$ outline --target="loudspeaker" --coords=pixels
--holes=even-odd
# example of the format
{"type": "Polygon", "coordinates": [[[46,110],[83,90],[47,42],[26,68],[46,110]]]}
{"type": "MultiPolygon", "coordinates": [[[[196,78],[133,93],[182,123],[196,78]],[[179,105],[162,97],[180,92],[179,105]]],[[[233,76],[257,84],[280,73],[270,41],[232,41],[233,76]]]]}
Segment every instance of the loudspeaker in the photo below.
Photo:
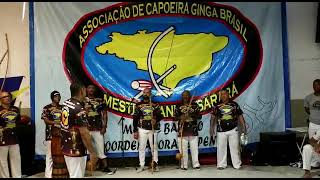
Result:
{"type": "Polygon", "coordinates": [[[281,165],[288,165],[292,162],[296,162],[298,159],[299,152],[296,146],[296,134],[293,132],[262,132],[264,133],[260,133],[260,141],[259,148],[257,154],[259,160],[261,164],[266,164],[278,166],[281,165]]]}

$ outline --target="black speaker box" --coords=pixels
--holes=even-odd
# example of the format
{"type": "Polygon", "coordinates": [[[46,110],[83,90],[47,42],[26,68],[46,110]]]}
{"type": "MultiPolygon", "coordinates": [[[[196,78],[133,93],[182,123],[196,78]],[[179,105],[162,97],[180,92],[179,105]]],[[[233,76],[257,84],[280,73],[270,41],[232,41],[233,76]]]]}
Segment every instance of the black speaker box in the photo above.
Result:
{"type": "Polygon", "coordinates": [[[293,132],[262,132],[264,133],[260,133],[260,143],[259,143],[256,155],[256,159],[258,159],[260,164],[278,166],[284,165],[288,165],[293,162],[297,162],[299,153],[297,146],[296,145],[296,134],[293,132]]]}

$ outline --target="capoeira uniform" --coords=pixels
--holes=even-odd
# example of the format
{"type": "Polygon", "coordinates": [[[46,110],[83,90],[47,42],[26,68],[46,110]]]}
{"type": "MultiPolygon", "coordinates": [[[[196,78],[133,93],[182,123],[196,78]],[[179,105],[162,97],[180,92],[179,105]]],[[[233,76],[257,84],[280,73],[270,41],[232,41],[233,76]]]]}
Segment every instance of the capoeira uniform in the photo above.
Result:
{"type": "Polygon", "coordinates": [[[20,149],[18,139],[16,133],[16,124],[19,123],[20,119],[20,111],[17,107],[13,106],[12,105],[9,109],[3,108],[5,107],[0,106],[0,177],[3,178],[10,178],[9,174],[8,159],[8,155],[9,153],[10,166],[11,174],[13,178],[21,178],[21,162],[20,149]]]}
{"type": "Polygon", "coordinates": [[[230,154],[233,166],[236,169],[240,169],[242,162],[241,163],[240,148],[239,137],[238,126],[238,117],[243,114],[243,113],[238,104],[232,100],[227,103],[222,103],[216,106],[213,111],[218,120],[217,129],[217,168],[227,168],[227,145],[229,141],[230,154]]]}
{"type": "Polygon", "coordinates": [[[157,131],[161,130],[160,129],[160,125],[161,115],[160,107],[155,104],[150,105],[149,101],[143,101],[139,103],[138,103],[135,110],[135,114],[133,116],[133,120],[134,132],[138,132],[139,134],[139,139],[138,137],[139,145],[139,159],[140,167],[137,172],[141,172],[144,168],[145,164],[145,151],[148,139],[149,141],[150,147],[152,154],[155,167],[155,171],[158,171],[158,152],[157,135],[157,131]],[[152,128],[151,119],[154,118],[157,122],[154,128],[154,133],[152,132],[152,128]]]}
{"type": "Polygon", "coordinates": [[[192,103],[189,108],[190,108],[189,113],[188,110],[188,105],[177,105],[175,115],[178,121],[178,142],[179,150],[182,155],[182,158],[181,169],[186,170],[188,167],[188,144],[190,144],[190,147],[192,159],[192,167],[196,169],[200,169],[200,164],[198,158],[198,135],[197,120],[202,118],[199,112],[199,109],[196,103],[192,103]],[[186,116],[184,122],[185,123],[182,123],[182,116],[186,116]],[[181,134],[182,126],[183,125],[183,131],[181,134]],[[182,143],[182,147],[181,148],[181,143],[182,143]],[[182,133],[182,137],[181,139],[181,135],[182,133]],[[182,138],[182,142],[181,141],[182,138]]]}

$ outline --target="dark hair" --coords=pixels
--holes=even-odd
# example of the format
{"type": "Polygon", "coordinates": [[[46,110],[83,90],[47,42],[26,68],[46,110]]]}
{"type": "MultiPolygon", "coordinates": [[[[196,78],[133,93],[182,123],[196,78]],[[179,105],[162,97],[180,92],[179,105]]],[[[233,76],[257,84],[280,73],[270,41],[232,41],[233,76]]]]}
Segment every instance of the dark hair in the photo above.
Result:
{"type": "Polygon", "coordinates": [[[320,79],[316,79],[313,81],[313,85],[316,83],[320,83],[320,79]]]}
{"type": "Polygon", "coordinates": [[[191,96],[191,92],[188,90],[184,90],[182,93],[182,94],[187,93],[188,93],[189,96],[191,96]]]}
{"type": "Polygon", "coordinates": [[[84,87],[82,84],[74,83],[73,82],[70,86],[70,88],[71,96],[75,96],[79,94],[80,90],[84,87]]]}
{"type": "Polygon", "coordinates": [[[50,95],[52,102],[55,95],[59,95],[60,97],[60,93],[57,91],[55,90],[51,92],[51,93],[50,95]]]}

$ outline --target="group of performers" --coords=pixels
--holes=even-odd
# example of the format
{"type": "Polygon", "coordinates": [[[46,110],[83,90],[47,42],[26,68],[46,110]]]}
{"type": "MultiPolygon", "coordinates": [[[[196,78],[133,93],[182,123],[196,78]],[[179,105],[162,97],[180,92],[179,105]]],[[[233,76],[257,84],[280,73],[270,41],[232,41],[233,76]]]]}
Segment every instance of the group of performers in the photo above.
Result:
{"type": "MultiPolygon", "coordinates": [[[[42,117],[46,124],[47,155],[45,176],[49,178],[52,177],[84,177],[86,168],[93,170],[99,167],[104,172],[111,174],[114,172],[109,169],[104,149],[104,135],[107,129],[107,109],[102,99],[95,97],[96,90],[95,86],[90,85],[86,88],[78,84],[71,84],[70,89],[72,97],[64,102],[63,105],[59,105],[60,99],[60,93],[54,90],[51,94],[52,103],[44,107],[42,117]],[[51,142],[54,136],[53,132],[57,126],[60,131],[60,138],[55,143],[51,142]],[[64,157],[65,166],[63,167],[61,161],[55,160],[59,157],[64,157]],[[60,147],[60,152],[53,152],[55,146],[60,147]],[[87,162],[86,149],[90,155],[90,159],[87,162]],[[55,167],[56,162],[60,165],[55,167]]],[[[223,89],[220,93],[222,103],[212,109],[211,126],[210,131],[212,135],[217,135],[218,147],[218,169],[223,169],[227,167],[227,146],[229,140],[232,162],[234,168],[239,169],[241,165],[239,135],[240,130],[246,134],[245,125],[241,109],[237,103],[229,99],[229,93],[223,89]],[[239,124],[241,126],[238,131],[239,124]]],[[[161,113],[159,104],[152,100],[152,96],[151,89],[144,89],[141,101],[137,103],[133,116],[133,137],[139,141],[139,164],[138,173],[145,170],[145,150],[147,145],[147,141],[149,141],[152,157],[151,162],[149,167],[155,172],[159,171],[158,159],[157,133],[160,129],[160,122],[163,118],[161,113]]],[[[189,91],[183,91],[182,96],[181,103],[176,106],[175,116],[178,123],[178,141],[179,153],[175,156],[180,162],[181,170],[188,170],[188,145],[190,145],[192,160],[192,168],[200,170],[200,164],[198,158],[198,133],[197,122],[201,117],[197,103],[195,103],[189,91]]]]}
{"type": "MultiPolygon", "coordinates": [[[[96,97],[96,87],[92,85],[86,87],[80,84],[72,83],[70,86],[71,98],[60,104],[61,97],[59,91],[53,91],[50,95],[52,102],[44,107],[41,116],[46,125],[46,131],[45,139],[47,147],[46,160],[45,177],[50,178],[60,177],[61,178],[67,177],[74,178],[84,177],[86,170],[92,171],[98,169],[109,174],[115,173],[109,169],[108,162],[104,146],[104,136],[107,130],[108,119],[107,114],[107,107],[101,98],[96,97]],[[89,160],[87,160],[87,154],[89,154],[89,160]]],[[[225,90],[221,90],[220,95],[222,102],[213,108],[212,111],[210,132],[212,136],[217,136],[217,165],[218,169],[223,169],[227,167],[227,147],[228,141],[230,149],[233,167],[240,170],[241,165],[239,135],[241,132],[246,133],[245,125],[241,109],[237,103],[229,99],[229,93],[225,90]]],[[[163,118],[161,113],[159,104],[153,101],[152,96],[151,89],[144,89],[142,99],[136,106],[133,116],[134,138],[138,140],[139,144],[139,164],[138,173],[145,170],[145,151],[148,140],[151,147],[152,157],[150,168],[155,172],[159,171],[158,159],[157,133],[160,128],[160,122],[163,118]]],[[[189,144],[192,158],[192,168],[200,170],[200,164],[198,158],[198,133],[197,122],[201,117],[197,103],[195,103],[189,91],[184,91],[182,94],[181,103],[176,106],[175,117],[178,123],[178,141],[179,153],[175,156],[180,162],[181,170],[188,170],[188,146],[189,144]]],[[[1,102],[0,111],[0,173],[1,177],[9,177],[7,157],[8,151],[10,155],[11,173],[13,177],[21,177],[20,157],[19,146],[15,136],[15,124],[18,123],[20,114],[19,109],[12,105],[12,97],[10,93],[2,92],[0,95],[1,102]]]]}

